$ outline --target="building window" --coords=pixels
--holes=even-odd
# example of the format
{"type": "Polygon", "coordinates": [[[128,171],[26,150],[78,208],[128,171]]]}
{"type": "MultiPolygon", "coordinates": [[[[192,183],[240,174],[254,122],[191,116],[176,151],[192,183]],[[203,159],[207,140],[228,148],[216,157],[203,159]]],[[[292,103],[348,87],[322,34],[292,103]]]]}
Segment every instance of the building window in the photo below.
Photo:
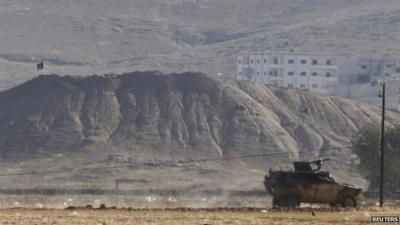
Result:
{"type": "Polygon", "coordinates": [[[243,73],[239,72],[239,76],[243,75],[241,74],[243,73]]]}
{"type": "Polygon", "coordinates": [[[318,84],[314,84],[313,83],[312,88],[318,88],[318,84]]]}
{"type": "Polygon", "coordinates": [[[294,72],[288,72],[288,76],[293,76],[294,74],[294,72]]]}
{"type": "Polygon", "coordinates": [[[238,64],[241,64],[241,60],[240,61],[239,59],[238,64]]]}
{"type": "Polygon", "coordinates": [[[278,59],[276,58],[274,58],[273,61],[274,64],[278,64],[278,59]]]}
{"type": "Polygon", "coordinates": [[[301,88],[306,88],[306,85],[305,84],[301,84],[300,87],[301,88]]]}
{"type": "Polygon", "coordinates": [[[386,73],[385,76],[390,76],[390,74],[388,73],[386,73]]]}
{"type": "Polygon", "coordinates": [[[288,84],[288,88],[294,88],[294,85],[292,84],[288,84]]]}
{"type": "Polygon", "coordinates": [[[307,64],[307,60],[303,59],[299,62],[302,64],[307,64]]]}
{"type": "Polygon", "coordinates": [[[330,60],[326,60],[326,65],[332,65],[332,61],[330,60]]]}
{"type": "Polygon", "coordinates": [[[274,70],[276,71],[269,71],[269,75],[272,76],[277,76],[278,75],[278,71],[274,70]]]}
{"type": "Polygon", "coordinates": [[[331,73],[329,72],[327,72],[326,75],[326,77],[331,77],[331,73]]]}
{"type": "Polygon", "coordinates": [[[267,74],[267,72],[264,72],[264,76],[268,75],[267,74]]]}
{"type": "Polygon", "coordinates": [[[253,59],[251,59],[250,62],[252,65],[254,63],[253,59]]]}
{"type": "Polygon", "coordinates": [[[308,74],[305,72],[301,72],[300,75],[302,76],[306,76],[308,74]]]}
{"type": "Polygon", "coordinates": [[[396,68],[395,72],[396,70],[396,73],[400,73],[400,68],[398,68],[400,67],[396,68]]]}
{"type": "Polygon", "coordinates": [[[313,72],[312,75],[313,76],[317,76],[318,75],[317,72],[313,72]]]}
{"type": "Polygon", "coordinates": [[[260,64],[260,60],[257,60],[257,64],[260,64]]]}
{"type": "Polygon", "coordinates": [[[367,68],[367,65],[361,65],[361,69],[364,70],[368,69],[367,68]]]}
{"type": "Polygon", "coordinates": [[[313,61],[312,59],[312,65],[317,65],[318,64],[318,60],[314,59],[313,61]]]}
{"type": "Polygon", "coordinates": [[[288,62],[288,64],[294,64],[294,60],[293,59],[289,59],[288,62]]]}
{"type": "Polygon", "coordinates": [[[261,73],[257,72],[257,76],[261,75],[259,74],[261,73]]]}
{"type": "Polygon", "coordinates": [[[265,60],[264,58],[264,64],[268,63],[267,62],[266,58],[265,60]]]}

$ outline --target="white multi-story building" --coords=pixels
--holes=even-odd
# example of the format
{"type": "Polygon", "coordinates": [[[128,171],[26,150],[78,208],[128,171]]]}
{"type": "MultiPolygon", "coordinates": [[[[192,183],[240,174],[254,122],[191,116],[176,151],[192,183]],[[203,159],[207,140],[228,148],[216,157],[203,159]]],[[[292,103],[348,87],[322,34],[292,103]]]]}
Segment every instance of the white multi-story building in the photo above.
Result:
{"type": "Polygon", "coordinates": [[[364,56],[360,57],[351,55],[322,55],[300,54],[266,53],[253,53],[255,54],[239,55],[237,61],[237,78],[240,80],[246,80],[268,84],[276,86],[301,89],[316,92],[335,95],[349,98],[370,103],[379,106],[381,101],[378,96],[380,88],[379,83],[384,80],[388,82],[387,89],[387,107],[400,110],[400,58],[389,55],[385,55],[380,57],[368,57],[364,56]]]}
{"type": "Polygon", "coordinates": [[[338,81],[337,75],[338,67],[336,61],[336,56],[322,55],[315,56],[304,54],[284,54],[277,53],[273,54],[262,54],[240,55],[238,58],[238,79],[242,80],[246,80],[264,83],[282,87],[294,88],[308,90],[321,93],[329,93],[329,87],[335,86],[338,81]]]}

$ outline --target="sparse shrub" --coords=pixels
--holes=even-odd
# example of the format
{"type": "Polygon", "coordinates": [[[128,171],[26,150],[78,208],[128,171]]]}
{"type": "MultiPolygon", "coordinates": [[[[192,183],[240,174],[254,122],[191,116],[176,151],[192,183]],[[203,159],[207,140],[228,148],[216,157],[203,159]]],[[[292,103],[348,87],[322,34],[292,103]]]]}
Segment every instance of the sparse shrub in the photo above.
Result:
{"type": "MultiPolygon", "coordinates": [[[[357,154],[360,160],[359,168],[361,172],[370,183],[369,190],[373,192],[379,190],[380,182],[380,155],[381,157],[380,144],[381,133],[380,127],[369,124],[362,128],[352,142],[353,151],[357,154]]],[[[385,169],[385,180],[384,187],[386,193],[394,193],[400,191],[400,162],[399,164],[400,156],[400,124],[385,130],[385,159],[384,163],[385,169]]]]}

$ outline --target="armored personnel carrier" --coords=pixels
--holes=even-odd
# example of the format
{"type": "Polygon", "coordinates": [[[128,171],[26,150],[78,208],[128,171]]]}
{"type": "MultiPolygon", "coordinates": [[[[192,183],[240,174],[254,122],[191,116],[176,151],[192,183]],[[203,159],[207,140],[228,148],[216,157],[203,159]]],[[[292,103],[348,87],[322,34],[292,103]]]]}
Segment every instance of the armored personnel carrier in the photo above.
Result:
{"type": "Polygon", "coordinates": [[[326,203],[332,206],[353,207],[357,207],[357,196],[361,193],[361,189],[348,184],[338,184],[328,172],[320,170],[323,162],[330,159],[322,159],[317,161],[307,162],[294,162],[294,171],[269,171],[269,175],[265,176],[264,184],[268,193],[270,193],[273,197],[273,207],[286,207],[293,208],[299,206],[301,202],[308,203],[326,203]]]}

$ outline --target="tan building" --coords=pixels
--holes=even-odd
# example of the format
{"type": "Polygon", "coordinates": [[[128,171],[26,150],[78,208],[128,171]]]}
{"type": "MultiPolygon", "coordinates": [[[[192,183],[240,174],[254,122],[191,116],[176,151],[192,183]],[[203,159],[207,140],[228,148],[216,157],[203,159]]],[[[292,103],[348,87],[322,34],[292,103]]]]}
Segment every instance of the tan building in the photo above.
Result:
{"type": "Polygon", "coordinates": [[[386,102],[387,108],[400,110],[400,58],[389,55],[385,55],[380,57],[355,57],[353,56],[345,58],[341,57],[338,64],[339,70],[339,81],[337,86],[331,92],[332,94],[369,103],[380,107],[382,99],[378,96],[381,90],[381,82],[386,80],[386,88],[387,98],[386,102]]]}

